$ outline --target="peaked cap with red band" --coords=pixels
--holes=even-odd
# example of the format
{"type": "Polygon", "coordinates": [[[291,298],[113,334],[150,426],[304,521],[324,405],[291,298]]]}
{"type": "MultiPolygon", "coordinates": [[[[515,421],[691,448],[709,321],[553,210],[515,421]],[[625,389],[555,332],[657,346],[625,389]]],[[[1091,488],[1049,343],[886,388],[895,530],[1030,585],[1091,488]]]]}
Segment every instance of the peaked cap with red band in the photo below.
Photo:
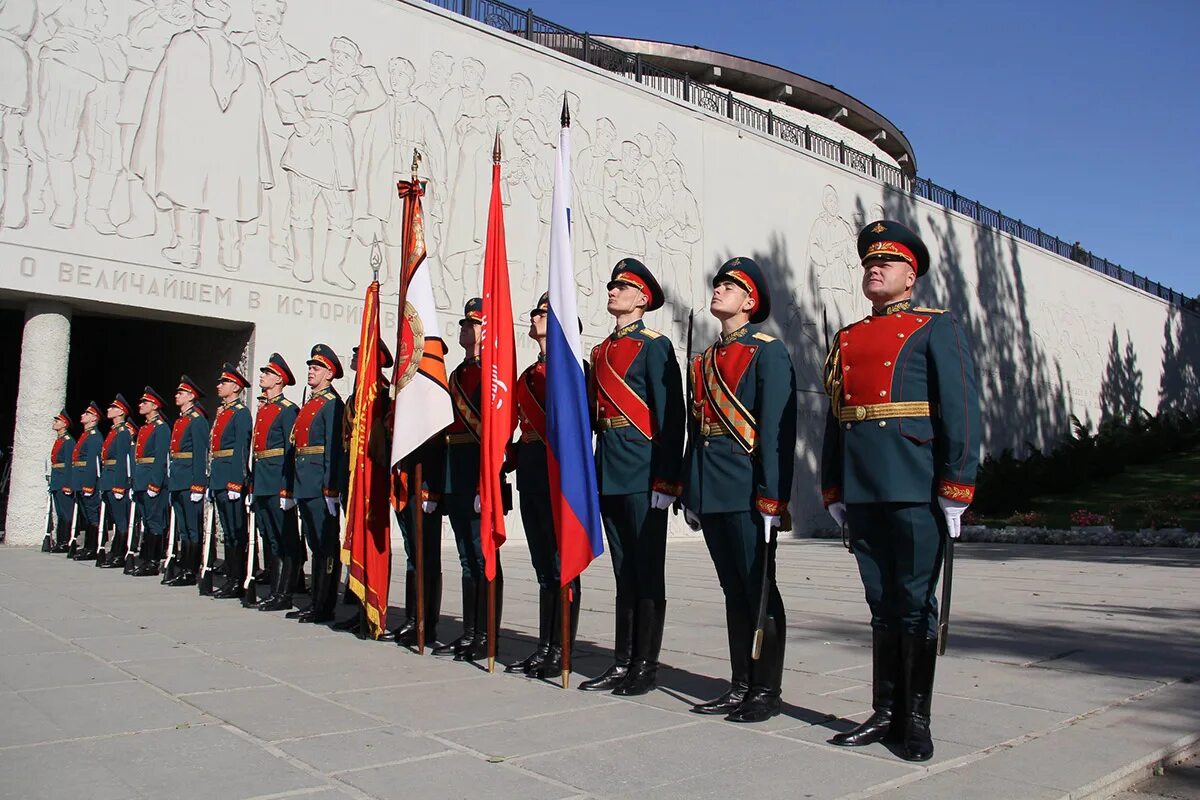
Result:
{"type": "Polygon", "coordinates": [[[130,406],[122,394],[118,393],[109,405],[110,408],[115,407],[121,410],[122,414],[128,416],[131,412],[130,406]]]}
{"type": "Polygon", "coordinates": [[[750,322],[756,324],[763,322],[770,316],[771,305],[769,289],[761,270],[755,261],[746,257],[735,257],[724,264],[713,277],[712,284],[714,288],[723,281],[730,280],[748,292],[755,301],[755,305],[750,314],[750,322]]]}
{"type": "Polygon", "coordinates": [[[641,290],[648,298],[647,312],[653,311],[661,307],[665,301],[665,295],[658,281],[647,267],[637,259],[631,258],[625,258],[618,262],[613,269],[606,288],[610,289],[615,285],[621,284],[633,286],[641,290]]]}
{"type": "Polygon", "coordinates": [[[285,359],[278,353],[272,353],[267,365],[261,368],[259,372],[270,372],[275,374],[282,378],[287,386],[295,385],[296,380],[285,359]]]}
{"type": "Polygon", "coordinates": [[[95,401],[90,401],[83,413],[87,414],[88,413],[92,414],[99,418],[103,416],[103,415],[99,406],[95,401]]]}
{"type": "Polygon", "coordinates": [[[238,371],[236,367],[229,362],[224,362],[220,376],[219,381],[227,381],[235,383],[241,389],[247,388],[250,384],[248,380],[238,371]]]}
{"type": "Polygon", "coordinates": [[[165,408],[165,401],[158,392],[149,386],[145,386],[143,393],[138,402],[150,402],[160,409],[165,408]]]}
{"type": "Polygon", "coordinates": [[[342,377],[344,373],[341,363],[333,349],[326,344],[320,343],[313,346],[310,354],[310,358],[306,363],[309,365],[315,365],[324,367],[330,370],[333,374],[333,379],[338,379],[342,377]]]}
{"type": "Polygon", "coordinates": [[[479,296],[468,300],[464,306],[464,316],[460,321],[460,325],[471,323],[481,325],[483,322],[483,300],[479,296]]]}
{"type": "Polygon", "coordinates": [[[191,379],[188,375],[185,374],[180,377],[177,391],[182,390],[190,393],[197,399],[205,396],[205,394],[199,387],[198,383],[191,379]]]}
{"type": "Polygon", "coordinates": [[[57,415],[53,419],[61,421],[69,427],[72,423],[72,421],[68,414],[68,412],[64,409],[57,415]]]}
{"type": "Polygon", "coordinates": [[[907,227],[898,222],[887,220],[880,220],[865,227],[858,236],[857,247],[860,258],[863,262],[870,258],[886,258],[890,260],[903,260],[912,265],[918,277],[923,276],[930,267],[929,251],[917,234],[907,227]]]}

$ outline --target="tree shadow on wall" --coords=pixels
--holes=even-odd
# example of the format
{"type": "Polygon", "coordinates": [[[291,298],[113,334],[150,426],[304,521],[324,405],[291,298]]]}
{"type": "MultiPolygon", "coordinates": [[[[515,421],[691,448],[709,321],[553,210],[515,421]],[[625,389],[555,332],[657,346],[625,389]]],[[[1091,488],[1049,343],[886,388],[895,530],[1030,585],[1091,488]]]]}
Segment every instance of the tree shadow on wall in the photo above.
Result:
{"type": "Polygon", "coordinates": [[[1158,395],[1160,413],[1165,410],[1194,412],[1200,405],[1200,368],[1197,363],[1197,356],[1200,352],[1200,316],[1193,312],[1171,307],[1164,325],[1163,338],[1162,370],[1158,395]]]}
{"type": "Polygon", "coordinates": [[[1126,341],[1123,354],[1117,327],[1113,325],[1109,351],[1100,390],[1101,421],[1118,420],[1128,420],[1140,411],[1143,387],[1143,374],[1137,363],[1137,355],[1131,340],[1126,341]]]}

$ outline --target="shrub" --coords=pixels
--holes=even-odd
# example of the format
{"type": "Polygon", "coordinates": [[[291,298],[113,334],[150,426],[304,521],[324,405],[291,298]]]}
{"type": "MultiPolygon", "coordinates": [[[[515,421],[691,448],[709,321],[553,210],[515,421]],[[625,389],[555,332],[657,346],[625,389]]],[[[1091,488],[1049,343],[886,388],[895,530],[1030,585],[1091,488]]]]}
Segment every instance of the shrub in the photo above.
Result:
{"type": "Polygon", "coordinates": [[[1006,524],[1011,526],[1020,527],[1046,528],[1047,522],[1046,518],[1043,513],[1034,511],[1027,511],[1025,512],[1017,512],[1006,519],[1006,524]]]}
{"type": "Polygon", "coordinates": [[[1109,525],[1111,517],[1084,509],[1079,509],[1071,513],[1070,518],[1071,527],[1089,527],[1109,525]]]}

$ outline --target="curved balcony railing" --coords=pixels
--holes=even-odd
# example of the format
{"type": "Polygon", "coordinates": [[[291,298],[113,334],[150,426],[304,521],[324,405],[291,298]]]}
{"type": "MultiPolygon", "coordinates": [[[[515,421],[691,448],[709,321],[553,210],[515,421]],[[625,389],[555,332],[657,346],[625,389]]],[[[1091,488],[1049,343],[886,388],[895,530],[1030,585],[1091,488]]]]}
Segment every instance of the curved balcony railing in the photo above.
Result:
{"type": "Polygon", "coordinates": [[[558,25],[534,14],[531,9],[523,10],[496,0],[427,0],[434,5],[536,43],[634,81],[799,147],[820,157],[858,171],[896,189],[919,196],[996,229],[1053,252],[1155,296],[1176,307],[1200,311],[1197,300],[1088,252],[1078,242],[1072,243],[1015,219],[926,179],[907,175],[898,167],[818,133],[735,97],[733,93],[693,80],[690,76],[663,68],[641,57],[558,25]]]}

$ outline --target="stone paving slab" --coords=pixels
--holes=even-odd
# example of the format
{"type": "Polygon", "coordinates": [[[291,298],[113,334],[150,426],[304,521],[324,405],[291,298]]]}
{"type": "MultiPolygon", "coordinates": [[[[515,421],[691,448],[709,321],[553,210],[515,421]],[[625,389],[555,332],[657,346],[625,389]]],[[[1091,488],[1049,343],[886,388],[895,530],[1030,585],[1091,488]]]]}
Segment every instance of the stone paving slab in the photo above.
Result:
{"type": "MultiPolygon", "coordinates": [[[[1200,552],[969,544],[960,547],[950,653],[939,661],[933,721],[936,755],[926,765],[909,764],[882,743],[849,752],[826,741],[869,715],[870,646],[865,607],[852,560],[836,542],[784,542],[778,573],[789,616],[783,714],[759,726],[739,726],[687,713],[691,702],[723,691],[728,671],[721,595],[703,543],[680,539],[668,551],[669,604],[659,691],[638,699],[560,690],[555,682],[505,675],[312,626],[213,599],[29,550],[0,550],[0,798],[305,798],[331,800],[404,797],[600,798],[1031,798],[1104,797],[1106,787],[1183,747],[1200,729],[1200,603],[1196,596],[1200,552]]],[[[605,560],[586,573],[573,685],[605,668],[612,637],[613,582],[605,560]]],[[[527,654],[536,628],[536,593],[524,550],[507,548],[501,663],[527,654]]],[[[458,581],[447,579],[440,633],[445,640],[458,635],[458,581]]]]}

